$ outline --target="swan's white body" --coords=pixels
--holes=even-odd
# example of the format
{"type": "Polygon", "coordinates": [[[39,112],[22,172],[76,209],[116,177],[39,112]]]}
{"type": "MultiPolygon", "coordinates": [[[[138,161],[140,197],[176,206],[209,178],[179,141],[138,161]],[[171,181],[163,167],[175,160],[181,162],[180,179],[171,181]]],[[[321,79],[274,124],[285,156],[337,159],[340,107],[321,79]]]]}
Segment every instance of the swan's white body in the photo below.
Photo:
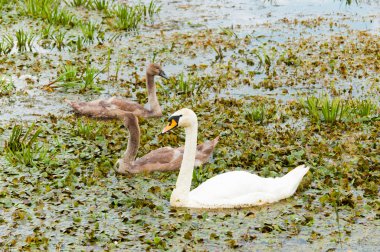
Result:
{"type": "MultiPolygon", "coordinates": [[[[177,125],[185,128],[186,134],[185,148],[184,155],[175,189],[171,195],[170,204],[175,207],[204,208],[239,208],[266,204],[275,202],[293,195],[301,181],[304,175],[308,172],[309,168],[302,165],[297,167],[284,176],[279,178],[263,178],[245,171],[233,171],[218,175],[206,181],[190,192],[192,176],[194,167],[195,154],[197,139],[197,118],[194,112],[189,109],[182,109],[174,113],[172,117],[178,119],[177,125]]],[[[171,129],[169,124],[165,130],[165,132],[171,129]]]]}

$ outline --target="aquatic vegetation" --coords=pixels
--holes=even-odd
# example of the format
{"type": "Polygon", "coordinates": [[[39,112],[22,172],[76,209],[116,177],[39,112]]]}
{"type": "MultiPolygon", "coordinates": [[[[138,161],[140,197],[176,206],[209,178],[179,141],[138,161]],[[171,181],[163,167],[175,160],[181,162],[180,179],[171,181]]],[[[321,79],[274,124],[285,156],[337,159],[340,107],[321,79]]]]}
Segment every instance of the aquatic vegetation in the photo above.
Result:
{"type": "Polygon", "coordinates": [[[102,129],[102,127],[97,127],[97,123],[96,122],[92,122],[87,120],[79,119],[76,124],[73,132],[75,136],[78,136],[82,137],[87,140],[95,140],[95,139],[98,134],[102,129]]]}
{"type": "Polygon", "coordinates": [[[97,10],[101,11],[108,10],[111,5],[111,1],[107,0],[93,0],[91,6],[97,10]]]}
{"type": "MultiPolygon", "coordinates": [[[[175,3],[176,11],[187,14],[179,19],[169,11],[173,7],[163,3],[160,22],[152,26],[141,2],[135,1],[142,18],[137,30],[145,24],[143,32],[126,34],[115,27],[116,16],[113,11],[118,2],[107,0],[89,0],[87,5],[75,7],[59,2],[59,10],[64,9],[75,16],[73,25],[49,24],[42,9],[35,15],[26,12],[24,0],[5,3],[1,10],[0,59],[0,72],[16,82],[1,100],[0,154],[0,248],[20,250],[190,250],[243,250],[246,246],[260,250],[319,250],[370,250],[376,247],[378,202],[379,125],[379,37],[376,31],[376,13],[369,15],[365,11],[378,8],[375,3],[360,9],[357,15],[312,15],[305,17],[288,15],[284,18],[275,16],[287,7],[276,7],[276,12],[270,12],[271,5],[266,7],[267,22],[248,25],[223,18],[224,13],[235,15],[233,10],[241,7],[240,12],[256,1],[235,2],[233,7],[205,2],[198,6],[182,1],[175,3]],[[72,116],[63,99],[94,100],[93,90],[82,90],[88,60],[92,62],[90,66],[99,69],[106,66],[93,80],[95,85],[104,87],[103,97],[117,95],[143,103],[147,102],[143,68],[157,51],[155,60],[168,67],[169,81],[159,81],[157,94],[166,114],[182,107],[196,108],[200,118],[199,141],[209,140],[220,134],[220,140],[211,163],[194,172],[194,185],[223,172],[234,170],[249,170],[263,176],[281,176],[297,165],[307,162],[312,168],[294,198],[269,206],[236,211],[206,212],[169,209],[168,202],[177,176],[176,172],[122,177],[115,174],[112,167],[125,150],[127,133],[118,121],[105,122],[72,116]],[[35,145],[43,144],[47,153],[44,159],[32,161],[36,164],[27,166],[12,157],[7,160],[3,141],[8,141],[15,123],[11,119],[23,120],[23,136],[33,120],[42,130],[35,145]],[[345,101],[350,110],[336,123],[325,123],[320,99],[315,109],[315,119],[299,100],[314,96],[321,91],[345,101]],[[17,50],[15,33],[19,28],[37,35],[33,44],[39,53],[22,53],[17,50]],[[97,44],[86,42],[80,25],[101,24],[104,37],[95,30],[94,41],[105,41],[97,44]],[[59,88],[58,92],[45,93],[40,86],[52,79],[49,91],[59,88]],[[246,117],[246,112],[257,109],[257,115],[246,117]],[[74,82],[68,89],[60,87],[64,82],[74,82]],[[220,48],[223,60],[214,61],[220,48]],[[67,32],[64,37],[53,40],[59,32],[67,32]],[[260,112],[262,104],[265,108],[263,124],[260,112]],[[28,74],[36,77],[37,81],[30,81],[28,74]],[[214,20],[223,20],[223,28],[219,27],[220,23],[214,20]],[[56,46],[62,41],[61,52],[56,46]]],[[[140,121],[142,137],[139,157],[163,146],[183,146],[184,134],[159,136],[165,118],[140,121]]],[[[340,7],[339,13],[356,12],[354,0],[349,12],[338,0],[331,3],[340,7]]],[[[150,1],[144,1],[146,9],[150,1]]]]}
{"type": "Polygon", "coordinates": [[[33,46],[33,42],[35,38],[35,35],[31,33],[28,33],[21,29],[17,31],[16,32],[16,43],[18,50],[22,52],[28,50],[32,51],[33,46]]]}
{"type": "Polygon", "coordinates": [[[33,124],[26,130],[25,134],[23,128],[21,125],[15,125],[12,130],[9,140],[5,142],[4,150],[8,161],[16,165],[19,162],[27,166],[34,166],[36,161],[42,160],[46,155],[46,151],[43,146],[37,145],[37,140],[43,129],[39,128],[35,129],[35,125],[33,124]]]}
{"type": "Polygon", "coordinates": [[[15,87],[13,82],[12,79],[5,76],[1,76],[0,74],[0,97],[4,96],[8,96],[12,94],[15,91],[15,87]]]}
{"type": "Polygon", "coordinates": [[[364,100],[359,100],[353,101],[353,105],[351,105],[355,108],[353,109],[354,113],[361,117],[367,117],[372,115],[376,113],[377,107],[375,103],[371,100],[367,99],[364,100]]]}
{"type": "Polygon", "coordinates": [[[266,106],[262,105],[258,107],[252,107],[248,109],[245,110],[244,114],[246,119],[250,122],[256,122],[263,123],[265,118],[265,107],[266,106]]]}
{"type": "Polygon", "coordinates": [[[315,121],[318,122],[322,121],[328,123],[334,124],[334,123],[342,121],[347,118],[348,114],[350,111],[350,107],[347,101],[340,98],[335,98],[331,99],[325,95],[318,98],[314,96],[308,97],[305,101],[301,101],[309,113],[310,117],[315,121]]]}
{"type": "Polygon", "coordinates": [[[24,0],[24,12],[28,15],[35,18],[40,18],[51,24],[67,26],[74,26],[77,21],[77,17],[65,8],[61,8],[60,1],[54,0],[24,0]]]}
{"type": "Polygon", "coordinates": [[[80,26],[83,36],[85,42],[93,42],[95,38],[96,31],[98,30],[98,25],[91,23],[93,22],[90,22],[82,24],[80,26]]]}
{"type": "Polygon", "coordinates": [[[9,35],[5,35],[0,41],[0,55],[6,54],[10,53],[12,49],[14,46],[14,42],[13,37],[9,35]]]}
{"type": "Polygon", "coordinates": [[[66,44],[65,43],[65,39],[67,32],[63,31],[64,30],[60,30],[56,32],[52,35],[52,38],[54,42],[55,47],[59,50],[62,50],[66,44]]]}
{"type": "Polygon", "coordinates": [[[114,8],[113,13],[115,16],[115,21],[114,26],[116,29],[130,31],[137,30],[139,24],[141,23],[142,19],[142,15],[138,7],[134,6],[130,6],[123,4],[125,5],[118,5],[114,8]]]}
{"type": "Polygon", "coordinates": [[[85,6],[91,3],[91,1],[87,0],[65,0],[64,2],[68,5],[74,7],[85,6]]]}
{"type": "Polygon", "coordinates": [[[148,5],[139,5],[139,6],[141,9],[141,11],[145,19],[149,19],[152,23],[154,20],[154,16],[158,14],[161,10],[162,6],[157,4],[155,0],[151,0],[148,5]]]}

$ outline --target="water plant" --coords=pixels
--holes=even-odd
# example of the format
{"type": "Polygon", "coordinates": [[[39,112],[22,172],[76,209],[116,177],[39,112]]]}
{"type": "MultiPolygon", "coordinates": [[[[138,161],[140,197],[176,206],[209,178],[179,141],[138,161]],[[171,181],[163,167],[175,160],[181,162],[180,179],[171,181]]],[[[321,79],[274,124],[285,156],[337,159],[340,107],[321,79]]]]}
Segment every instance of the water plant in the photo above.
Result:
{"type": "Polygon", "coordinates": [[[12,36],[6,35],[0,40],[0,55],[4,55],[10,53],[12,49],[14,46],[14,41],[12,36]]]}
{"type": "Polygon", "coordinates": [[[108,0],[93,0],[92,3],[92,7],[100,11],[108,10],[111,4],[112,3],[108,0]]]}
{"type": "Polygon", "coordinates": [[[64,2],[69,6],[76,7],[85,6],[89,4],[89,0],[71,0],[69,1],[65,0],[64,2]]]}
{"type": "Polygon", "coordinates": [[[85,121],[86,120],[79,119],[77,121],[73,132],[75,136],[79,136],[87,140],[95,140],[95,139],[98,134],[98,132],[102,130],[102,127],[98,127],[98,123],[97,122],[85,121]]]}
{"type": "Polygon", "coordinates": [[[26,15],[36,18],[40,18],[50,24],[60,25],[67,26],[74,26],[77,21],[77,17],[65,8],[61,8],[61,3],[57,0],[25,0],[24,5],[24,11],[26,15]]]}
{"type": "Polygon", "coordinates": [[[68,33],[62,30],[57,31],[59,32],[54,33],[53,38],[52,36],[54,43],[55,47],[56,46],[58,50],[62,50],[65,45],[65,38],[66,34],[68,33]]]}
{"type": "Polygon", "coordinates": [[[91,22],[88,22],[80,24],[80,28],[82,32],[83,36],[85,42],[93,42],[95,38],[95,34],[98,27],[97,25],[91,22]]]}
{"type": "Polygon", "coordinates": [[[31,34],[33,33],[28,33],[21,29],[17,31],[16,32],[16,39],[18,50],[22,52],[23,51],[25,51],[29,49],[31,52],[32,48],[32,45],[35,38],[35,35],[31,34]]]}
{"type": "Polygon", "coordinates": [[[141,23],[142,19],[142,15],[137,6],[130,6],[123,4],[122,5],[118,5],[114,8],[113,13],[115,15],[116,19],[114,25],[115,28],[120,30],[124,30],[128,31],[137,30],[139,24],[141,23]]]}
{"type": "Polygon", "coordinates": [[[377,109],[377,108],[376,104],[371,100],[370,99],[366,99],[364,100],[358,100],[353,102],[354,112],[356,114],[361,117],[367,117],[375,113],[377,109]]]}
{"type": "Polygon", "coordinates": [[[140,5],[141,11],[145,19],[149,18],[151,21],[152,23],[154,20],[154,16],[160,12],[162,7],[160,6],[162,5],[158,5],[155,0],[151,0],[148,5],[149,6],[144,5],[140,5]]]}
{"type": "Polygon", "coordinates": [[[253,107],[251,106],[245,109],[244,112],[244,116],[247,121],[253,123],[251,122],[256,122],[263,123],[265,119],[265,114],[266,109],[264,105],[259,105],[261,106],[257,106],[253,107]]]}
{"type": "Polygon", "coordinates": [[[328,123],[333,124],[340,121],[343,121],[343,119],[347,118],[350,107],[347,101],[337,97],[331,99],[326,95],[325,95],[318,98],[314,96],[308,97],[306,101],[302,100],[302,103],[309,113],[309,115],[313,121],[318,122],[322,121],[328,123]]]}
{"type": "Polygon", "coordinates": [[[33,124],[25,131],[27,132],[23,133],[24,130],[22,125],[15,125],[12,130],[12,132],[8,141],[5,141],[4,152],[5,150],[7,160],[13,164],[20,163],[24,164],[26,166],[35,166],[35,161],[42,160],[45,156],[47,152],[43,146],[38,145],[37,141],[42,129],[40,128],[35,129],[35,124],[33,124]]]}
{"type": "Polygon", "coordinates": [[[0,97],[3,96],[7,96],[11,95],[14,91],[15,90],[15,86],[11,78],[9,78],[5,76],[0,76],[0,97]]]}

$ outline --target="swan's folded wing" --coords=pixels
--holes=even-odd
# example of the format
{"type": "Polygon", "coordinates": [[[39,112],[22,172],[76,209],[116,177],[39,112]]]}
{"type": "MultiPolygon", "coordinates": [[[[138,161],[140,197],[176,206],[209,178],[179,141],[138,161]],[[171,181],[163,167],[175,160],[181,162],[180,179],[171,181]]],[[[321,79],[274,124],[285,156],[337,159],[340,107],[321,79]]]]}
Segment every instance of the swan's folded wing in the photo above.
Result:
{"type": "Polygon", "coordinates": [[[199,166],[202,164],[207,163],[210,157],[213,152],[215,147],[219,140],[219,136],[214,139],[210,141],[207,141],[197,146],[197,151],[196,155],[195,166],[199,166]]]}
{"type": "Polygon", "coordinates": [[[134,161],[132,165],[132,169],[137,170],[141,172],[166,171],[178,170],[180,167],[183,155],[184,147],[177,148],[165,147],[153,151],[142,157],[134,161]]]}

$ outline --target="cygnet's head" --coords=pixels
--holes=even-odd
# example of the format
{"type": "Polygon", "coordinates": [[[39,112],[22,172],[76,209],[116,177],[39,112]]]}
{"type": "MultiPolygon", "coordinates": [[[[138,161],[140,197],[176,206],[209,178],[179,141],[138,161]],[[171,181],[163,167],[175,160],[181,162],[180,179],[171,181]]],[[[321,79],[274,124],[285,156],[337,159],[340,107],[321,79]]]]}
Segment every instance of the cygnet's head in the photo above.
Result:
{"type": "Polygon", "coordinates": [[[159,64],[153,63],[151,64],[149,64],[146,71],[148,75],[154,76],[157,75],[162,77],[166,79],[168,79],[167,75],[165,73],[162,69],[162,68],[159,64]]]}
{"type": "Polygon", "coordinates": [[[195,123],[197,122],[197,117],[195,113],[190,109],[186,108],[184,108],[177,111],[170,116],[168,120],[168,125],[163,129],[162,134],[163,134],[170,131],[178,126],[181,127],[185,127],[183,128],[189,127],[195,123]]]}

